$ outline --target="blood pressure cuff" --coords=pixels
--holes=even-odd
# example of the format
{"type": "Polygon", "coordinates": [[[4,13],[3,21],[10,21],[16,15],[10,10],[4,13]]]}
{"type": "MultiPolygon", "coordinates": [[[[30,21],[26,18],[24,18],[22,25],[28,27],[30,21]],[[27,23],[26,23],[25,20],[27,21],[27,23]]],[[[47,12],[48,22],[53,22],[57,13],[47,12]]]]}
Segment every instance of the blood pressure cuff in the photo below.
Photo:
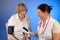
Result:
{"type": "Polygon", "coordinates": [[[14,30],[14,26],[9,26],[8,29],[8,34],[13,34],[14,30]]]}

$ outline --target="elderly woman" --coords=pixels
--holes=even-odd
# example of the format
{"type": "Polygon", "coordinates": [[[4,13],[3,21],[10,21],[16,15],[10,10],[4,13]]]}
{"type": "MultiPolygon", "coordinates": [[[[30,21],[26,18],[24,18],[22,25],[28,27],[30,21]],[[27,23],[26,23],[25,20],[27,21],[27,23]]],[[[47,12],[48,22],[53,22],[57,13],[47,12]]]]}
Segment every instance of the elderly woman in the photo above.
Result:
{"type": "Polygon", "coordinates": [[[16,8],[16,14],[12,15],[10,19],[9,19],[7,24],[8,28],[8,36],[9,38],[7,39],[14,40],[29,40],[29,36],[30,37],[28,33],[27,35],[25,30],[24,32],[23,26],[24,27],[30,30],[30,20],[28,16],[26,16],[27,10],[27,6],[26,8],[25,4],[21,3],[19,3],[16,8]],[[11,29],[11,27],[12,27],[12,28],[11,29]],[[12,33],[11,34],[11,32],[12,32],[12,33]]]}

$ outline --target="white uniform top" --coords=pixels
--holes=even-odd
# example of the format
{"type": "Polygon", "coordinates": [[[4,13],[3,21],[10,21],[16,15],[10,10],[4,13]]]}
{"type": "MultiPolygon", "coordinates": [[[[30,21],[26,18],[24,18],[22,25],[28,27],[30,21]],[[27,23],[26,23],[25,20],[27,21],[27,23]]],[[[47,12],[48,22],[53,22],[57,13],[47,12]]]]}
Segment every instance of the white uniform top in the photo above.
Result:
{"type": "Polygon", "coordinates": [[[45,28],[44,30],[43,25],[43,20],[41,24],[41,21],[39,21],[39,25],[38,25],[37,29],[39,40],[52,40],[52,32],[53,34],[56,33],[60,33],[60,28],[59,24],[56,20],[51,17],[46,20],[46,25],[44,26],[45,28]],[[48,21],[49,19],[49,23],[48,21]],[[47,24],[47,22],[48,22],[48,23],[47,24]]]}
{"type": "Polygon", "coordinates": [[[10,20],[9,18],[7,25],[8,24],[7,26],[14,26],[14,35],[17,39],[21,40],[25,40],[25,36],[30,37],[29,36],[29,35],[26,34],[26,35],[23,34],[23,32],[27,33],[26,32],[24,29],[23,31],[23,27],[28,28],[26,29],[30,30],[30,21],[29,17],[25,16],[25,19],[22,21],[19,19],[18,14],[14,14],[16,15],[11,16],[10,20]]]}

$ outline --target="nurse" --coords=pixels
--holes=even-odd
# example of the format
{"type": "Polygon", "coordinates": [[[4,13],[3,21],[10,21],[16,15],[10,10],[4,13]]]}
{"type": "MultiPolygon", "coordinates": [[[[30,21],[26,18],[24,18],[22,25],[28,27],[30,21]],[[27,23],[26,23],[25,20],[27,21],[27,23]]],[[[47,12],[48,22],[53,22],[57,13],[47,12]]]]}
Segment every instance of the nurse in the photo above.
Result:
{"type": "Polygon", "coordinates": [[[50,13],[52,9],[51,6],[50,6],[46,4],[43,4],[39,5],[37,9],[38,9],[38,15],[41,20],[38,22],[37,33],[27,32],[30,34],[39,38],[39,40],[60,40],[60,36],[59,38],[60,32],[60,27],[58,21],[57,21],[53,18],[50,16],[50,13]]]}
{"type": "Polygon", "coordinates": [[[19,3],[16,8],[16,14],[12,15],[10,19],[9,19],[7,24],[8,30],[8,38],[9,36],[8,40],[30,40],[29,37],[30,37],[28,33],[27,35],[25,30],[24,32],[23,26],[24,27],[30,30],[30,20],[28,16],[26,16],[27,10],[27,6],[26,8],[25,4],[21,3],[19,3]],[[13,30],[14,28],[14,32],[13,30]],[[12,28],[12,29],[11,30],[11,28],[12,28]],[[13,33],[12,34],[12,32],[13,32],[13,33]]]}

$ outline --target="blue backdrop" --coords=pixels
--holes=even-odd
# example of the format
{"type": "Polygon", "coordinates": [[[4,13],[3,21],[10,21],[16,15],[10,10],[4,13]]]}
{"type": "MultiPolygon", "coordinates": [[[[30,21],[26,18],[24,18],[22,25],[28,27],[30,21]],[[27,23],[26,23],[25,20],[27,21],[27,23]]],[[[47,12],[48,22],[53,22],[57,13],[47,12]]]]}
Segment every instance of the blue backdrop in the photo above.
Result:
{"type": "MultiPolygon", "coordinates": [[[[12,15],[16,13],[16,7],[18,3],[25,3],[26,7],[27,5],[28,10],[27,14],[30,18],[31,22],[31,28],[32,32],[34,32],[35,33],[37,29],[37,24],[39,20],[39,17],[37,15],[38,12],[37,11],[38,4],[39,5],[43,3],[45,3],[52,6],[53,10],[52,10],[50,15],[54,18],[59,22],[60,22],[60,0],[0,0],[0,40],[7,40],[6,27],[5,25],[8,20],[12,15]]],[[[38,38],[31,36],[31,40],[38,40],[38,38]]]]}

